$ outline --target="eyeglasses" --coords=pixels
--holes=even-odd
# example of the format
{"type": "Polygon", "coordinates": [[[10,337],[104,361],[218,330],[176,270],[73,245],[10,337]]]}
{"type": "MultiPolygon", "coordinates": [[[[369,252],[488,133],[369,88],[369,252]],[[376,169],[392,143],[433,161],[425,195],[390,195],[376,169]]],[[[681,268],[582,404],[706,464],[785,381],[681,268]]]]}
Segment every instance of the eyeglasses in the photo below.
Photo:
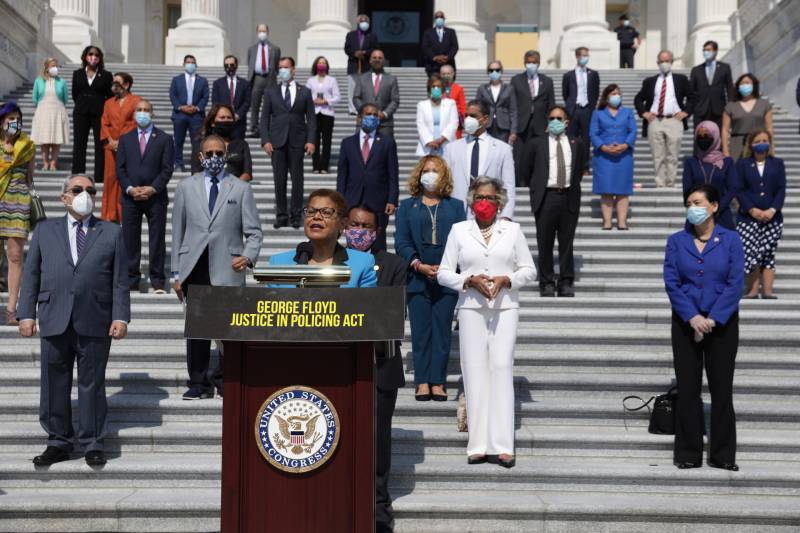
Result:
{"type": "Polygon", "coordinates": [[[320,214],[323,219],[328,219],[333,218],[337,213],[337,209],[329,207],[317,208],[309,207],[305,207],[302,211],[305,218],[315,218],[317,214],[320,214]]]}
{"type": "Polygon", "coordinates": [[[68,192],[70,192],[74,195],[77,195],[85,191],[92,196],[96,195],[96,190],[93,186],[89,186],[85,188],[78,186],[76,186],[69,189],[68,188],[68,192]]]}
{"type": "Polygon", "coordinates": [[[548,120],[554,120],[563,122],[565,119],[564,117],[558,116],[551,116],[553,117],[548,117],[548,120]]]}
{"type": "Polygon", "coordinates": [[[488,200],[489,201],[495,202],[499,201],[499,197],[496,195],[475,195],[474,197],[474,201],[488,200]]]}
{"type": "Polygon", "coordinates": [[[220,157],[224,157],[225,153],[224,151],[206,151],[208,152],[203,152],[203,154],[204,158],[209,159],[210,159],[215,156],[220,157]]]}

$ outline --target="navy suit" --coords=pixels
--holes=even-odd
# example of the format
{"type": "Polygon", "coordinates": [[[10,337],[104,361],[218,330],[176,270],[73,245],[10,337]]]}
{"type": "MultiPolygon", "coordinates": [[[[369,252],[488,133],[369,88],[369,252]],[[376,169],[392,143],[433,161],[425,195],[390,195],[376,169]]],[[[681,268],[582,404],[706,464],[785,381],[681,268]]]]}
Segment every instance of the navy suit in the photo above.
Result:
{"type": "Polygon", "coordinates": [[[723,168],[719,169],[709,163],[702,163],[697,157],[687,157],[684,161],[682,184],[684,194],[695,184],[709,183],[716,188],[720,196],[719,210],[716,217],[717,223],[730,230],[736,230],[734,218],[730,208],[731,203],[741,188],[741,180],[734,162],[732,158],[726,157],[723,163],[723,168]]]}
{"type": "Polygon", "coordinates": [[[600,80],[598,72],[592,69],[586,68],[586,80],[587,104],[581,107],[577,104],[578,92],[577,74],[574,68],[564,73],[562,80],[562,95],[570,121],[568,127],[568,134],[572,137],[580,136],[583,142],[584,154],[584,160],[588,166],[590,162],[589,153],[591,145],[589,138],[589,132],[592,114],[593,110],[597,107],[600,91],[600,80]]]}
{"type": "Polygon", "coordinates": [[[196,74],[192,93],[191,104],[199,109],[198,113],[188,114],[180,111],[179,107],[189,103],[185,74],[180,74],[172,79],[169,92],[172,108],[171,118],[174,126],[175,156],[175,165],[183,166],[183,147],[187,130],[189,131],[193,155],[199,152],[200,133],[205,115],[205,110],[209,97],[208,79],[196,74]]]}
{"type": "Polygon", "coordinates": [[[366,164],[363,160],[360,141],[361,137],[360,132],[342,139],[337,172],[337,191],[343,195],[349,207],[364,203],[378,214],[378,223],[384,230],[379,235],[373,247],[376,250],[386,250],[386,230],[388,226],[389,216],[384,213],[387,204],[398,205],[399,195],[399,167],[396,142],[393,137],[376,134],[366,164]]]}
{"type": "Polygon", "coordinates": [[[702,252],[697,250],[693,230],[684,230],[670,236],[667,243],[663,271],[665,287],[673,309],[672,328],[672,340],[674,364],[679,393],[677,402],[674,462],[702,463],[704,419],[701,396],[703,368],[705,364],[712,404],[709,460],[722,464],[735,462],[736,440],[735,416],[732,397],[734,365],[738,344],[738,308],[743,289],[744,277],[744,256],[742,242],[736,232],[717,225],[702,252]],[[705,334],[701,342],[696,342],[689,320],[698,314],[714,320],[716,324],[710,333],[705,334]]]}
{"type": "Polygon", "coordinates": [[[755,221],[749,214],[749,210],[753,208],[764,210],[774,208],[776,213],[773,219],[779,223],[783,221],[782,210],[785,199],[787,182],[784,162],[781,158],[767,157],[764,168],[764,176],[759,175],[754,158],[750,157],[739,160],[736,165],[741,184],[741,188],[737,196],[740,204],[739,219],[750,221],[755,221]]]}
{"type": "Polygon", "coordinates": [[[358,30],[354,30],[347,33],[345,40],[344,51],[348,57],[347,72],[348,75],[361,74],[369,70],[369,62],[370,56],[373,50],[378,47],[378,39],[376,34],[370,31],[365,33],[358,30]],[[354,53],[360,50],[366,51],[363,58],[359,59],[354,53]],[[363,41],[359,46],[359,33],[363,33],[363,41]]]}
{"type": "Polygon", "coordinates": [[[246,126],[247,114],[250,108],[251,102],[251,89],[250,84],[246,79],[237,76],[233,100],[230,97],[230,91],[229,80],[226,75],[214,81],[212,88],[212,104],[220,103],[229,105],[234,108],[235,114],[239,116],[234,134],[231,136],[231,140],[238,139],[244,139],[246,130],[246,126]]]}
{"type": "Polygon", "coordinates": [[[442,40],[440,42],[436,28],[428,28],[423,34],[421,45],[425,69],[428,74],[434,73],[438,73],[442,65],[432,59],[438,55],[446,55],[448,58],[445,64],[455,67],[455,57],[459,49],[459,45],[456,32],[453,28],[444,27],[442,40]]]}
{"type": "Polygon", "coordinates": [[[122,193],[122,225],[128,260],[128,284],[132,290],[138,290],[140,279],[142,217],[147,216],[149,239],[149,268],[150,282],[154,289],[165,289],[165,276],[164,265],[166,253],[165,237],[168,206],[168,196],[167,185],[173,174],[174,146],[172,137],[160,129],[153,127],[143,155],[139,151],[139,129],[136,128],[120,137],[116,161],[116,170],[122,193]],[[152,186],[157,192],[147,200],[134,200],[127,192],[128,187],[152,186]]]}

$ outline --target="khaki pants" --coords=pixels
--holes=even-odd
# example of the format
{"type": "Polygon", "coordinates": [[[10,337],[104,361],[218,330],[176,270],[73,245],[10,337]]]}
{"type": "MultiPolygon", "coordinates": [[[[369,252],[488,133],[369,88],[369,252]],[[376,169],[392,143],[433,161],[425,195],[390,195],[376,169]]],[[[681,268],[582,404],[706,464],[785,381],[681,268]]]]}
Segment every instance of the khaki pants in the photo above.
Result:
{"type": "Polygon", "coordinates": [[[657,187],[668,187],[673,186],[677,172],[683,129],[682,121],[673,118],[655,119],[648,126],[648,138],[653,156],[655,171],[655,182],[657,187]]]}

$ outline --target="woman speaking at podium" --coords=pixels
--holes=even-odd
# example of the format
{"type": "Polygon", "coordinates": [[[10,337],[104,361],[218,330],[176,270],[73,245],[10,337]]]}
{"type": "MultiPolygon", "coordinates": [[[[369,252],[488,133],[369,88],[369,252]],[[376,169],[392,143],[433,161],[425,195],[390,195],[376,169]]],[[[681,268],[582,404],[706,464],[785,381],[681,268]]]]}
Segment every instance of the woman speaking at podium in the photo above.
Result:
{"type": "Polygon", "coordinates": [[[270,265],[315,265],[320,266],[343,265],[350,267],[351,275],[349,282],[340,286],[344,288],[377,287],[374,258],[372,254],[342,247],[337,241],[345,228],[347,212],[345,199],[338,192],[328,189],[318,189],[309,195],[307,204],[303,210],[305,235],[309,240],[298,245],[295,251],[289,251],[273,255],[270,259],[270,265]]]}

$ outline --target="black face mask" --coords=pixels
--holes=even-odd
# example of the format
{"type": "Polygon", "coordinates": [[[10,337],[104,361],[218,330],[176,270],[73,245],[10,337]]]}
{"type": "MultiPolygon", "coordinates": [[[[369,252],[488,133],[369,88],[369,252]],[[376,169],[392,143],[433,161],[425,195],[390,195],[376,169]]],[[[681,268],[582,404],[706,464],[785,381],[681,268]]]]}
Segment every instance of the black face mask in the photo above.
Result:
{"type": "Polygon", "coordinates": [[[234,131],[236,126],[234,122],[217,122],[213,127],[213,133],[222,137],[226,139],[230,138],[234,131]]]}
{"type": "Polygon", "coordinates": [[[696,141],[698,148],[703,151],[706,151],[710,149],[713,143],[713,139],[711,137],[703,136],[697,138],[696,141]]]}
{"type": "Polygon", "coordinates": [[[225,71],[228,76],[233,76],[236,74],[237,68],[236,66],[225,66],[225,71]]]}

